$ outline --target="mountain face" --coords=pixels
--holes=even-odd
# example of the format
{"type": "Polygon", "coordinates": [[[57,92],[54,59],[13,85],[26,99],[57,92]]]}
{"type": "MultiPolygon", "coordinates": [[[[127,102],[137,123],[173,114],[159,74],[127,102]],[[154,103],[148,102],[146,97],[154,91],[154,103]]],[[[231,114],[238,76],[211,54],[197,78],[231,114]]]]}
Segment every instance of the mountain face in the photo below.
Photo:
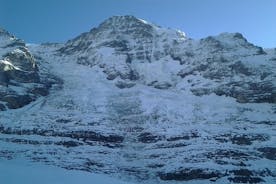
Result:
{"type": "Polygon", "coordinates": [[[110,174],[128,181],[151,183],[174,183],[185,181],[200,183],[275,183],[276,171],[275,155],[276,93],[276,49],[262,49],[250,43],[239,33],[226,33],[197,40],[189,38],[181,31],[163,28],[132,16],[114,16],[105,21],[97,27],[63,44],[55,44],[27,45],[6,31],[0,29],[0,157],[10,159],[24,157],[32,161],[41,162],[72,170],[80,170],[110,174]]]}
{"type": "Polygon", "coordinates": [[[0,29],[0,94],[0,111],[3,110],[20,108],[30,103],[35,100],[39,97],[48,95],[48,91],[54,81],[43,79],[43,76],[40,76],[38,67],[33,56],[28,49],[23,41],[14,37],[13,35],[2,29],[0,29]]]}
{"type": "Polygon", "coordinates": [[[190,83],[185,85],[196,95],[204,95],[214,93],[218,95],[224,95],[234,97],[240,102],[246,103],[251,102],[260,102],[276,103],[275,95],[275,64],[263,49],[250,43],[240,33],[223,33],[217,36],[211,36],[197,41],[187,38],[183,32],[168,29],[164,29],[131,16],[120,16],[110,18],[89,32],[85,33],[74,39],[67,42],[59,51],[61,54],[74,56],[79,64],[88,65],[92,67],[96,65],[100,66],[106,74],[108,80],[112,80],[117,79],[116,85],[121,88],[129,87],[139,83],[157,88],[167,89],[176,87],[185,81],[190,81],[190,83]],[[195,76],[201,80],[201,85],[195,85],[199,82],[192,81],[191,76],[195,76]],[[264,64],[263,60],[268,61],[264,64]]]}

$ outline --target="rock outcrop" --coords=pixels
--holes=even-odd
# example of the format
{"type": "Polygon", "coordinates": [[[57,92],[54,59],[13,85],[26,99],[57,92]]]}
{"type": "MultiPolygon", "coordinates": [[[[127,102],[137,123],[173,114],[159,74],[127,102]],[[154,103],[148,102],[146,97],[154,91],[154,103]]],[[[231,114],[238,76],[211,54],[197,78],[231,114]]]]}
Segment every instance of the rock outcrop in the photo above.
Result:
{"type": "Polygon", "coordinates": [[[0,110],[13,109],[21,108],[22,107],[37,99],[38,97],[47,95],[53,81],[51,82],[47,79],[40,75],[39,69],[35,60],[34,56],[32,55],[23,41],[15,37],[6,31],[0,28],[0,95],[0,110]]]}

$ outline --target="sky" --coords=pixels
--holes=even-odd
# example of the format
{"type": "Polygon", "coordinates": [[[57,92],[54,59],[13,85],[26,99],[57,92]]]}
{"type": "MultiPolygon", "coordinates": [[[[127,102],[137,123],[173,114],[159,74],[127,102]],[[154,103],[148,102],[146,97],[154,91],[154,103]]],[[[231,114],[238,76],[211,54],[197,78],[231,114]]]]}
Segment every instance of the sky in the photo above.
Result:
{"type": "Polygon", "coordinates": [[[87,31],[96,26],[109,17],[116,15],[132,15],[164,27],[179,29],[185,32],[188,37],[198,39],[224,32],[240,32],[253,44],[267,48],[276,48],[276,0],[0,0],[0,27],[5,29],[29,43],[58,42],[64,42],[77,36],[82,33],[87,31]]]}

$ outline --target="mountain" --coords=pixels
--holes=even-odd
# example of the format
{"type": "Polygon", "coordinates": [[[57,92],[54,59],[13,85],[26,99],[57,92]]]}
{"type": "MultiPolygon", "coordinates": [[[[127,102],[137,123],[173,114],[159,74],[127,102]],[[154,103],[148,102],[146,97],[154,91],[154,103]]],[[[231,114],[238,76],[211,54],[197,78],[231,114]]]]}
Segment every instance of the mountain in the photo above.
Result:
{"type": "Polygon", "coordinates": [[[21,157],[31,161],[40,162],[70,170],[104,173],[127,181],[149,183],[175,183],[183,181],[201,183],[275,183],[276,169],[275,157],[276,153],[275,143],[276,105],[276,49],[262,49],[250,43],[239,33],[226,33],[197,40],[189,38],[181,31],[161,27],[132,16],[115,16],[106,20],[97,27],[65,43],[27,44],[3,30],[0,31],[0,51],[1,55],[0,80],[0,89],[5,92],[0,98],[0,132],[1,158],[14,159],[21,157]],[[24,95],[31,99],[23,103],[18,97],[24,95]],[[13,102],[5,100],[7,96],[14,96],[13,102]],[[20,104],[15,107],[9,104],[20,104]]]}
{"type": "Polygon", "coordinates": [[[0,110],[13,109],[20,108],[30,103],[40,97],[48,95],[49,89],[54,82],[55,84],[55,80],[46,79],[45,76],[40,76],[38,67],[34,57],[29,51],[25,44],[22,40],[18,39],[11,34],[4,30],[0,29],[0,69],[0,110]]]}
{"type": "Polygon", "coordinates": [[[161,28],[152,24],[136,18],[132,16],[116,16],[105,21],[98,27],[93,29],[89,32],[85,33],[74,39],[69,41],[59,50],[61,54],[74,56],[78,63],[91,66],[99,65],[107,75],[107,79],[111,80],[118,79],[115,85],[122,88],[135,85],[136,83],[140,83],[158,88],[173,88],[187,80],[191,81],[190,84],[184,84],[196,95],[202,95],[214,93],[218,95],[224,95],[234,97],[240,102],[262,102],[275,103],[276,89],[275,80],[275,62],[271,61],[273,56],[267,54],[261,47],[255,46],[247,41],[240,33],[223,33],[217,36],[211,36],[198,41],[187,38],[184,33],[179,31],[161,28]],[[196,85],[192,78],[196,78],[200,80],[201,85],[196,85]]]}

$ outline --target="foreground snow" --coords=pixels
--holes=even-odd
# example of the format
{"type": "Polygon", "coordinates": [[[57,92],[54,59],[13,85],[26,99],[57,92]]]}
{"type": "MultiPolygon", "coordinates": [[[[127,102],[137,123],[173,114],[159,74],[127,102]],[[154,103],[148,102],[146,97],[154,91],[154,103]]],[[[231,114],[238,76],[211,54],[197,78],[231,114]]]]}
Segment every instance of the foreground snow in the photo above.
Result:
{"type": "Polygon", "coordinates": [[[86,172],[80,171],[71,170],[71,171],[56,167],[50,166],[34,163],[27,162],[23,160],[0,160],[0,172],[1,184],[33,184],[31,183],[38,184],[93,184],[130,184],[129,182],[125,182],[111,178],[106,175],[94,174],[86,172]]]}

